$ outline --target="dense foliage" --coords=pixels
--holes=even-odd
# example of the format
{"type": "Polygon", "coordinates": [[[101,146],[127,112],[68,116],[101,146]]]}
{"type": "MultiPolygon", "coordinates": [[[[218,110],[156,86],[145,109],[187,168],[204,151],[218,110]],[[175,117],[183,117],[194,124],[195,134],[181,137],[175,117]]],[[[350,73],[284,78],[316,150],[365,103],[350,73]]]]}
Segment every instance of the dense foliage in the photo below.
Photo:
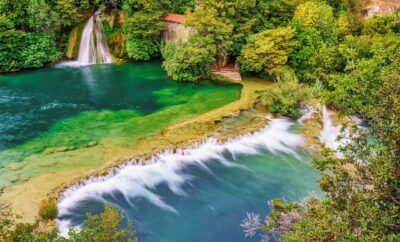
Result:
{"type": "Polygon", "coordinates": [[[17,30],[12,22],[4,15],[0,15],[0,71],[10,71],[23,68],[28,68],[41,67],[44,63],[53,61],[59,58],[60,54],[55,45],[55,39],[46,33],[33,33],[29,32],[27,33],[21,30],[17,30]]]}
{"type": "Polygon", "coordinates": [[[8,210],[0,210],[0,241],[9,242],[42,241],[56,241],[61,242],[76,241],[111,242],[117,241],[124,242],[133,242],[137,241],[135,234],[132,229],[132,223],[128,221],[127,225],[123,227],[123,217],[119,211],[109,205],[104,205],[104,213],[97,215],[93,215],[89,214],[82,228],[80,229],[70,229],[67,239],[58,235],[57,229],[49,227],[48,221],[45,219],[54,219],[53,214],[54,200],[45,201],[43,209],[41,210],[45,215],[44,219],[41,213],[42,220],[38,220],[33,224],[15,222],[18,217],[14,215],[8,210]],[[46,217],[51,212],[52,217],[46,217]]]}
{"type": "MultiPolygon", "coordinates": [[[[105,16],[114,15],[117,11],[118,24],[115,29],[108,29],[107,41],[113,45],[111,49],[117,57],[128,57],[134,60],[148,60],[153,57],[160,55],[161,39],[161,34],[165,27],[162,21],[162,16],[166,13],[183,13],[187,10],[195,7],[195,0],[182,0],[178,1],[164,0],[40,0],[33,1],[27,0],[16,1],[0,0],[0,72],[13,71],[28,68],[37,68],[60,59],[66,51],[68,36],[75,27],[85,22],[98,9],[103,11],[105,16]],[[122,40],[126,43],[114,43],[122,40]]],[[[115,16],[106,20],[114,28],[115,16]]]]}
{"type": "Polygon", "coordinates": [[[279,114],[296,119],[301,116],[300,108],[302,103],[307,100],[310,92],[304,85],[298,83],[297,80],[289,80],[285,81],[281,80],[277,82],[277,84],[262,94],[261,99],[262,103],[267,106],[269,112],[275,114],[279,114]]]}
{"type": "MultiPolygon", "coordinates": [[[[301,204],[285,204],[276,199],[272,204],[273,209],[263,225],[255,214],[249,214],[244,226],[248,235],[254,235],[260,228],[266,238],[275,238],[280,234],[282,240],[295,241],[318,241],[355,240],[368,241],[383,240],[392,241],[399,240],[400,224],[400,166],[400,73],[400,13],[366,19],[361,15],[363,1],[353,0],[240,0],[236,1],[214,0],[63,0],[13,1],[0,0],[0,72],[39,67],[61,58],[67,36],[73,27],[87,19],[95,9],[120,11],[121,32],[124,36],[127,56],[134,60],[148,60],[162,53],[166,71],[174,80],[195,82],[210,77],[210,66],[220,68],[229,60],[238,61],[243,74],[255,75],[279,81],[272,89],[261,95],[265,105],[271,112],[295,118],[299,116],[299,108],[309,92],[307,86],[315,86],[323,102],[347,115],[360,115],[370,123],[371,131],[353,130],[353,143],[342,148],[343,158],[337,158],[332,151],[327,151],[313,164],[323,173],[320,184],[326,195],[324,199],[312,198],[301,204]],[[164,13],[187,13],[185,25],[193,30],[187,41],[174,43],[161,43],[161,34],[165,27],[161,20],[164,13]],[[373,138],[375,142],[369,142],[367,137],[373,138]]],[[[109,240],[118,240],[120,234],[114,233],[121,221],[112,208],[106,208],[106,216],[89,217],[87,229],[70,234],[80,239],[97,236],[100,241],[109,241],[102,237],[110,235],[109,240]]],[[[3,213],[0,220],[1,239],[8,241],[25,241],[44,236],[37,228],[37,224],[14,224],[13,219],[9,213],[3,213]]],[[[54,207],[44,208],[42,218],[54,218],[54,207]]],[[[121,233],[127,235],[127,229],[121,233]]]]}
{"type": "MultiPolygon", "coordinates": [[[[294,13],[298,1],[294,0],[274,1],[267,0],[255,1],[257,0],[243,1],[200,0],[193,11],[188,11],[185,25],[193,29],[195,33],[192,37],[196,39],[195,42],[203,44],[192,45],[193,40],[189,41],[188,45],[193,47],[190,53],[200,52],[203,56],[204,50],[208,50],[208,54],[207,58],[201,58],[196,61],[202,61],[202,63],[196,62],[196,66],[214,66],[218,68],[222,67],[228,59],[235,59],[239,57],[245,45],[250,41],[255,41],[256,37],[252,35],[277,27],[287,24],[291,19],[294,13]]],[[[184,80],[185,76],[181,75],[178,69],[169,68],[167,71],[175,80],[184,80]]],[[[182,59],[182,66],[190,66],[193,60],[188,60],[182,59]]],[[[273,33],[271,38],[278,38],[278,34],[274,34],[279,30],[275,31],[270,31],[263,34],[273,33]]],[[[208,75],[195,75],[197,81],[205,78],[208,75]]],[[[263,37],[260,33],[258,43],[262,45],[263,37]]],[[[166,62],[171,62],[169,55],[164,55],[166,62]]],[[[262,59],[264,53],[259,53],[258,59],[262,59]]],[[[287,54],[288,50],[285,50],[283,54],[287,54]]],[[[253,61],[252,66],[258,64],[253,61]]],[[[252,55],[250,50],[247,55],[252,55]]],[[[290,37],[294,33],[288,33],[290,37]]],[[[240,58],[245,62],[246,58],[240,58]]],[[[273,47],[269,53],[275,49],[273,47]]],[[[288,41],[289,45],[293,42],[288,41]]],[[[172,59],[177,57],[171,56],[172,59]]],[[[187,81],[195,81],[191,79],[187,81]]],[[[249,45],[248,49],[252,48],[249,45]]],[[[206,74],[208,72],[201,72],[206,74]]]]}
{"type": "MultiPolygon", "coordinates": [[[[309,1],[298,6],[289,25],[296,29],[296,43],[285,68],[292,69],[301,82],[321,86],[320,95],[327,104],[344,114],[359,115],[365,118],[369,123],[371,128],[367,130],[351,127],[352,143],[345,145],[338,151],[325,150],[321,157],[314,161],[314,166],[322,172],[320,187],[327,195],[322,199],[313,197],[301,204],[292,203],[286,204],[276,200],[271,203],[272,210],[262,223],[258,215],[249,213],[242,224],[247,236],[254,236],[260,232],[261,240],[275,240],[279,238],[283,241],[398,241],[400,237],[400,142],[400,78],[400,39],[398,26],[399,22],[398,13],[392,16],[374,17],[364,21],[355,10],[354,5],[347,5],[342,1],[309,1]],[[343,157],[337,157],[335,152],[340,152],[343,157]],[[326,3],[331,3],[336,9],[326,3]]],[[[269,104],[282,99],[283,95],[269,95],[269,104]]],[[[280,109],[280,114],[289,115],[286,109],[280,109]]],[[[245,63],[252,58],[243,56],[245,63]]],[[[249,48],[253,55],[259,51],[249,48]]],[[[280,88],[288,88],[280,83],[280,88]]],[[[258,64],[262,64],[261,58],[258,64]]]]}
{"type": "Polygon", "coordinates": [[[282,28],[267,30],[262,32],[251,37],[246,45],[242,50],[241,57],[241,70],[245,72],[264,73],[273,74],[286,65],[289,56],[295,43],[293,38],[294,38],[295,31],[290,27],[282,28]]]}
{"type": "Polygon", "coordinates": [[[127,226],[121,229],[120,228],[122,224],[122,219],[121,215],[118,210],[114,208],[109,205],[105,205],[103,214],[97,215],[88,215],[88,217],[83,228],[79,230],[75,230],[73,229],[69,231],[68,236],[69,236],[68,240],[63,241],[68,241],[109,242],[119,241],[122,242],[133,242],[137,241],[134,232],[132,232],[132,224],[129,220],[127,226]]]}
{"type": "Polygon", "coordinates": [[[293,203],[289,204],[272,204],[273,210],[266,218],[262,225],[258,216],[250,213],[242,224],[248,236],[254,236],[258,230],[264,230],[262,236],[266,238],[276,238],[279,233],[282,241],[290,241],[398,241],[400,237],[400,178],[400,114],[400,76],[399,72],[400,58],[397,57],[394,68],[383,71],[382,85],[374,91],[382,100],[368,105],[369,115],[374,118],[369,119],[371,124],[374,128],[366,132],[354,127],[352,135],[352,143],[346,145],[339,150],[345,157],[338,158],[330,151],[326,151],[325,156],[314,161],[314,165],[322,172],[320,187],[326,194],[325,199],[311,198],[301,205],[293,203]],[[368,137],[375,137],[376,142],[371,143],[368,137]]]}
{"type": "Polygon", "coordinates": [[[144,10],[139,10],[134,12],[134,13],[131,17],[127,18],[124,26],[124,30],[126,34],[127,38],[127,50],[128,56],[135,60],[148,60],[152,57],[158,55],[160,52],[160,48],[161,44],[160,35],[165,26],[160,20],[163,14],[161,11],[157,11],[149,13],[144,10]]]}
{"type": "Polygon", "coordinates": [[[165,59],[163,65],[167,72],[174,80],[181,81],[190,81],[195,82],[204,77],[209,75],[209,64],[213,59],[213,49],[207,49],[207,45],[203,42],[199,42],[199,39],[194,36],[193,35],[187,43],[175,43],[171,42],[166,44],[163,51],[163,56],[165,59]]]}

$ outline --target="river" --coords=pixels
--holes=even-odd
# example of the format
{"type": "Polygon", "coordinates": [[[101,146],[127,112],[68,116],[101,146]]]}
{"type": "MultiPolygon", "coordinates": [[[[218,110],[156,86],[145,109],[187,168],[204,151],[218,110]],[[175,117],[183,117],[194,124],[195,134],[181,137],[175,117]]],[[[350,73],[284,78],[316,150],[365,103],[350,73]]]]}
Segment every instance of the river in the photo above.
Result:
{"type": "MultiPolygon", "coordinates": [[[[188,84],[174,82],[168,78],[158,62],[142,64],[132,63],[82,66],[78,67],[64,65],[0,76],[0,185],[5,188],[4,199],[10,202],[15,210],[35,216],[35,208],[42,197],[58,187],[75,179],[87,171],[98,168],[115,157],[129,157],[133,151],[146,148],[139,141],[150,137],[157,138],[164,128],[221,107],[239,99],[241,86],[237,84],[218,84],[206,82],[199,84],[188,84]]],[[[257,133],[234,138],[221,143],[212,138],[184,150],[165,151],[149,160],[139,161],[146,166],[131,164],[124,165],[105,177],[92,178],[82,184],[72,187],[61,195],[59,206],[60,214],[58,221],[61,231],[65,234],[68,228],[81,225],[87,212],[100,213],[104,203],[109,203],[119,208],[127,218],[132,219],[140,241],[256,241],[256,239],[245,239],[239,224],[247,212],[255,212],[265,215],[269,210],[267,202],[276,197],[291,201],[299,201],[311,194],[319,192],[317,184],[318,174],[310,165],[311,157],[298,130],[300,123],[283,119],[271,119],[266,127],[257,133]]]]}

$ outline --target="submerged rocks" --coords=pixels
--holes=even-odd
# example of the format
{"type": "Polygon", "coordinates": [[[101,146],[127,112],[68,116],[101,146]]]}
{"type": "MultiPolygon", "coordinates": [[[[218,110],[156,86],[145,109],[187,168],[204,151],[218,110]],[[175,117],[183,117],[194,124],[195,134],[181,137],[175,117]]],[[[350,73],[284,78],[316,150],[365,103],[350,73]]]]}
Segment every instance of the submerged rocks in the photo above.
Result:
{"type": "Polygon", "coordinates": [[[75,146],[61,146],[63,147],[50,148],[46,149],[43,154],[47,155],[48,154],[64,152],[76,150],[78,148],[75,146]]]}
{"type": "Polygon", "coordinates": [[[92,147],[93,147],[99,144],[98,143],[97,141],[92,141],[90,142],[87,144],[86,143],[86,147],[89,147],[87,148],[92,147]]]}

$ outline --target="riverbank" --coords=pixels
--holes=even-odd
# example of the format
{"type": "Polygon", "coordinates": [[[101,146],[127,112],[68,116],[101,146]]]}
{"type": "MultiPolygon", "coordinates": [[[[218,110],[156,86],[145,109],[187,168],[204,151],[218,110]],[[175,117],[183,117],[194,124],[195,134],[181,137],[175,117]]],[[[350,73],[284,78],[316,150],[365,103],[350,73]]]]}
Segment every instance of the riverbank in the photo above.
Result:
{"type": "MultiPolygon", "coordinates": [[[[20,184],[13,186],[5,191],[1,198],[1,202],[6,202],[14,212],[22,215],[22,221],[27,222],[33,222],[38,212],[39,204],[41,200],[50,196],[56,196],[70,186],[92,176],[98,176],[106,174],[112,169],[130,160],[140,160],[148,158],[164,150],[173,150],[177,148],[186,147],[193,143],[200,142],[215,133],[221,127],[217,123],[227,117],[236,116],[243,110],[249,109],[254,106],[258,99],[258,92],[266,89],[269,84],[259,80],[247,80],[242,83],[243,86],[240,99],[220,108],[215,109],[209,112],[188,118],[169,126],[165,128],[159,133],[155,133],[148,137],[139,139],[133,146],[127,147],[122,146],[114,140],[108,140],[107,146],[102,145],[106,140],[98,144],[94,143],[84,149],[75,150],[71,150],[63,154],[64,158],[76,156],[82,159],[90,159],[104,153],[102,158],[105,162],[98,164],[92,164],[92,167],[82,167],[71,165],[70,169],[65,169],[44,174],[34,177],[20,184]]],[[[242,131],[237,130],[236,134],[231,134],[232,136],[247,132],[256,131],[265,125],[265,121],[260,121],[259,125],[247,125],[242,131]]],[[[228,136],[220,138],[230,138],[228,136]]]]}

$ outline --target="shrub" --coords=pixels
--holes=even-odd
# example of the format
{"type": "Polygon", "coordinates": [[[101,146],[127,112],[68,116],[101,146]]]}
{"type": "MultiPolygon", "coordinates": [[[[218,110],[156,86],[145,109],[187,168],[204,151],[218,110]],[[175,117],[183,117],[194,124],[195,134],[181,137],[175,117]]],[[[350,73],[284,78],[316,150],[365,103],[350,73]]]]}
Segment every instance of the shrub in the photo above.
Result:
{"type": "Polygon", "coordinates": [[[93,215],[89,214],[84,226],[80,230],[74,229],[70,229],[69,234],[69,241],[87,241],[106,242],[110,241],[129,242],[137,242],[137,239],[135,233],[132,229],[132,223],[128,218],[126,226],[123,222],[125,220],[120,211],[110,205],[105,204],[104,209],[104,213],[97,215],[93,215]]]}
{"type": "Polygon", "coordinates": [[[263,93],[261,99],[262,103],[267,106],[269,111],[274,114],[280,114],[292,118],[298,118],[301,116],[300,107],[302,103],[308,99],[310,91],[308,88],[294,80],[290,81],[279,81],[269,90],[263,93]]]}
{"type": "Polygon", "coordinates": [[[39,210],[39,214],[40,218],[45,219],[43,220],[49,219],[53,219],[57,218],[58,214],[58,210],[56,200],[52,198],[43,200],[42,201],[40,204],[39,210]]]}
{"type": "Polygon", "coordinates": [[[273,74],[281,68],[285,66],[295,43],[294,39],[295,31],[292,27],[281,28],[283,27],[275,29],[267,30],[250,37],[247,44],[243,47],[240,58],[240,67],[242,72],[258,73],[259,74],[264,73],[273,74]]]}
{"type": "Polygon", "coordinates": [[[193,35],[187,43],[173,43],[171,42],[167,43],[163,50],[163,55],[164,59],[163,66],[171,78],[177,81],[190,82],[196,82],[202,79],[210,74],[209,71],[210,63],[214,60],[213,56],[215,53],[215,49],[210,45],[203,43],[205,42],[193,35]],[[207,48],[211,46],[211,49],[207,48]]]}

